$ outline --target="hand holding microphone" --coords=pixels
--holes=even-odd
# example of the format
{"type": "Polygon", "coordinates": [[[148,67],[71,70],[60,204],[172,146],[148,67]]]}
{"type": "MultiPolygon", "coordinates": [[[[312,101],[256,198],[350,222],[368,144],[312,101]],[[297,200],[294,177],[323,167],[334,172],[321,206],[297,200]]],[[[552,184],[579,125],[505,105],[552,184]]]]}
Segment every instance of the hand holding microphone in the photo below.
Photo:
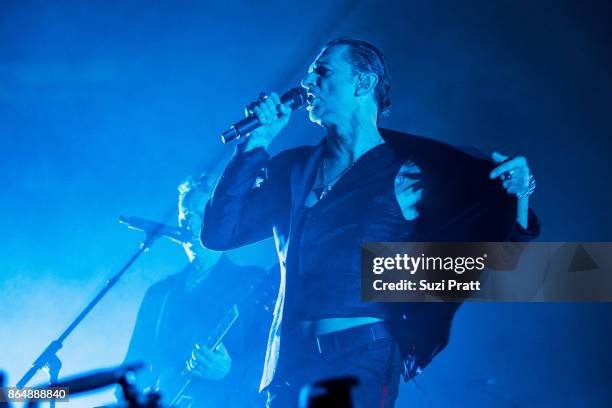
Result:
{"type": "Polygon", "coordinates": [[[257,117],[262,126],[252,131],[246,146],[247,150],[256,147],[262,147],[267,148],[269,145],[285,126],[288,124],[292,111],[290,107],[281,103],[280,98],[276,93],[273,92],[268,96],[261,94],[258,100],[248,105],[245,109],[246,116],[253,114],[257,117]]]}
{"type": "Polygon", "coordinates": [[[245,109],[246,118],[236,123],[228,130],[222,134],[222,140],[225,144],[230,141],[250,134],[249,138],[246,143],[246,151],[250,150],[256,147],[262,147],[267,148],[272,141],[288,123],[292,110],[298,109],[305,104],[307,95],[304,88],[299,87],[290,90],[280,97],[274,92],[269,95],[261,94],[257,100],[249,104],[245,109]]]}

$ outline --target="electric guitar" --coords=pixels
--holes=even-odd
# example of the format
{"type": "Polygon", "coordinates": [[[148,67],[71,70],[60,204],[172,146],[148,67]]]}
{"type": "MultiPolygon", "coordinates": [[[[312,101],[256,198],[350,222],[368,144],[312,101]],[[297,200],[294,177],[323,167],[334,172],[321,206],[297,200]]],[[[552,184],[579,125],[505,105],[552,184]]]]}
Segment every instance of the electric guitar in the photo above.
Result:
{"type": "MultiPolygon", "coordinates": [[[[191,389],[194,381],[199,381],[185,367],[176,378],[172,380],[161,381],[163,384],[162,394],[171,398],[163,398],[167,401],[171,401],[167,405],[172,408],[192,408],[194,401],[194,394],[191,389]]],[[[212,335],[210,335],[204,344],[208,349],[213,350],[222,342],[225,336],[239,318],[239,313],[237,305],[235,303],[227,312],[215,329],[212,335]]],[[[165,377],[172,375],[174,373],[166,373],[165,377]]]]}
{"type": "MultiPolygon", "coordinates": [[[[272,313],[273,305],[276,298],[276,292],[269,290],[275,286],[271,284],[273,277],[270,270],[263,276],[254,280],[243,297],[231,306],[204,344],[208,349],[213,350],[220,344],[239,318],[239,308],[256,308],[262,313],[272,313]]],[[[209,406],[206,402],[206,395],[202,395],[201,386],[206,380],[196,377],[185,367],[180,373],[175,369],[168,369],[160,375],[157,382],[158,388],[162,394],[164,402],[171,408],[193,408],[197,406],[209,406]]],[[[253,373],[241,372],[239,368],[238,375],[244,380],[253,373]]],[[[218,400],[218,396],[211,396],[211,400],[218,400]]],[[[256,388],[257,382],[255,378],[254,387],[256,388]]],[[[248,400],[246,393],[243,399],[248,400]]],[[[232,370],[237,370],[233,366],[232,370]]]]}

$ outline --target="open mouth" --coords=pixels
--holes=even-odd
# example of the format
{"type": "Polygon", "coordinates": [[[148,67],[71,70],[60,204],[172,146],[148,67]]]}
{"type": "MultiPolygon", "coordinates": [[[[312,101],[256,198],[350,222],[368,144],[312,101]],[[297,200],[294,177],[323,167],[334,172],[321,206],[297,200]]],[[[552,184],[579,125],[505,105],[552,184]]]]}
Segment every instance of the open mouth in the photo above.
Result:
{"type": "Polygon", "coordinates": [[[306,99],[308,104],[306,108],[309,112],[318,107],[318,106],[322,100],[316,89],[312,88],[307,90],[307,95],[306,99]]]}

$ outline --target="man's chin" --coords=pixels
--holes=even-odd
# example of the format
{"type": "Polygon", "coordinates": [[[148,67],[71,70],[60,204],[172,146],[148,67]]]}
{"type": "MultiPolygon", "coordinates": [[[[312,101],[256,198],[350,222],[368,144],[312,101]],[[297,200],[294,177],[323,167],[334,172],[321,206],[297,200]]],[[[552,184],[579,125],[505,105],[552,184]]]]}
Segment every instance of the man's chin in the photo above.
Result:
{"type": "Polygon", "coordinates": [[[320,115],[317,114],[316,109],[313,109],[309,111],[309,120],[312,122],[320,125],[321,123],[321,119],[320,115]]]}

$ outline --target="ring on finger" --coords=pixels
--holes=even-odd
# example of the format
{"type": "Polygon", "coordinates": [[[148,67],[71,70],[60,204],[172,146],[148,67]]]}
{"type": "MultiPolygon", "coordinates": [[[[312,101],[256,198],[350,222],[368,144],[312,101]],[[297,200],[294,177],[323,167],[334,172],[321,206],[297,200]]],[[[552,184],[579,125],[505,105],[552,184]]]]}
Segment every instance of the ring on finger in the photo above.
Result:
{"type": "Polygon", "coordinates": [[[197,360],[196,360],[192,358],[187,361],[187,365],[189,369],[196,369],[198,365],[197,360]]]}
{"type": "Polygon", "coordinates": [[[533,174],[529,174],[529,180],[528,185],[526,190],[517,194],[517,197],[520,198],[527,197],[531,195],[535,191],[536,187],[536,182],[535,178],[533,174]]]}

